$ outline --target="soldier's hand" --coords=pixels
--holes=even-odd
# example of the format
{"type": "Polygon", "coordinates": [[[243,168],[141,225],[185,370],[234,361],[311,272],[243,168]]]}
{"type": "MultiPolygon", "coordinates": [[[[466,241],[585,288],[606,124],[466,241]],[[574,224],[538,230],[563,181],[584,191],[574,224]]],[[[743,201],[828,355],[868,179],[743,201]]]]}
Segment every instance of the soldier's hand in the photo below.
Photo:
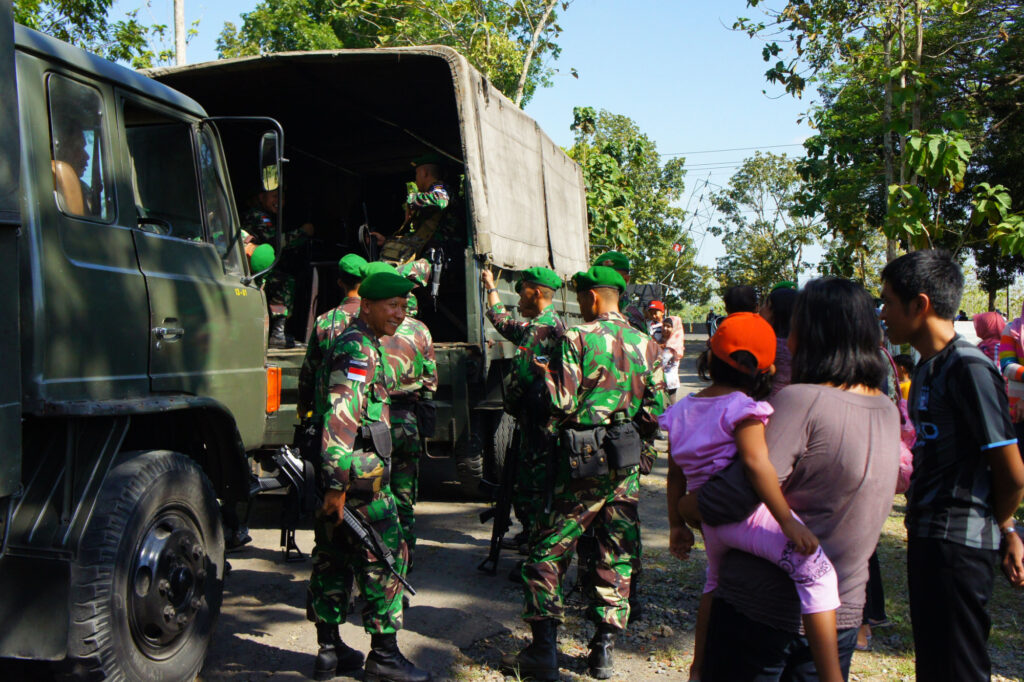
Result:
{"type": "Polygon", "coordinates": [[[377,246],[383,246],[387,238],[381,233],[375,231],[371,231],[370,234],[374,238],[377,243],[377,246]]]}
{"type": "Polygon", "coordinates": [[[329,518],[336,518],[339,524],[344,520],[346,494],[341,491],[331,489],[325,492],[321,513],[329,518]]]}
{"type": "Polygon", "coordinates": [[[542,377],[546,375],[549,371],[549,360],[547,357],[539,356],[535,356],[532,361],[532,367],[535,374],[542,377]]]}
{"type": "Polygon", "coordinates": [[[485,290],[488,289],[494,288],[494,279],[493,274],[489,266],[481,271],[480,280],[481,278],[481,284],[484,286],[485,290]]]}

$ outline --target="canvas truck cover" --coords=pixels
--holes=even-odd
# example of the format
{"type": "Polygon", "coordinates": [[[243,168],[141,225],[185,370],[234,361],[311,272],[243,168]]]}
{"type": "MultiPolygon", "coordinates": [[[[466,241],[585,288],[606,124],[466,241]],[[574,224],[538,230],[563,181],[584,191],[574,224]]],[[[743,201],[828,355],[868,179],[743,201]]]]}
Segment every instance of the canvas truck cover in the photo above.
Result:
{"type": "MultiPolygon", "coordinates": [[[[337,107],[356,107],[464,164],[469,215],[475,252],[503,268],[518,270],[546,263],[565,277],[588,266],[587,216],[582,171],[540,128],[537,123],[502,94],[455,50],[442,46],[282,53],[147,70],[147,74],[197,99],[212,115],[242,113],[228,108],[227,88],[263,89],[268,110],[247,112],[275,116],[273,94],[302,81],[309,99],[303,104],[310,117],[337,107]],[[440,129],[431,130],[431,107],[411,107],[400,99],[401,94],[421,88],[428,79],[446,80],[443,91],[454,93],[454,103],[443,102],[457,113],[458,136],[440,129]],[[452,144],[441,146],[431,144],[448,136],[452,144]],[[423,78],[409,79],[411,67],[423,78]]],[[[359,134],[353,130],[306,118],[322,137],[359,134]]],[[[286,142],[296,133],[284,118],[286,142]]],[[[356,163],[338,150],[339,164],[356,163]]],[[[388,145],[380,145],[373,152],[386,158],[388,145]]],[[[329,153],[331,143],[325,140],[320,153],[329,153]]]]}

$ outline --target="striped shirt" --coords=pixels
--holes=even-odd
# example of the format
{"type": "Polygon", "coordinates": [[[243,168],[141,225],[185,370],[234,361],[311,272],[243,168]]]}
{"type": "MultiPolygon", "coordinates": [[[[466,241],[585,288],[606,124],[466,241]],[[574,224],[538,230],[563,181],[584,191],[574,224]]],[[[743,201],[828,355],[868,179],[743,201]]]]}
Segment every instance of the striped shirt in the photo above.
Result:
{"type": "Polygon", "coordinates": [[[1007,381],[1006,385],[1009,398],[1009,404],[1013,407],[1024,395],[1024,358],[1018,357],[1017,342],[1010,332],[1012,322],[1004,328],[1000,341],[998,355],[998,364],[1003,375],[1007,381]]]}
{"type": "Polygon", "coordinates": [[[907,495],[906,527],[910,536],[946,540],[970,547],[989,550],[999,549],[1000,534],[992,510],[992,476],[987,459],[988,450],[1017,442],[1011,422],[1002,379],[991,361],[975,346],[957,334],[948,345],[933,357],[918,364],[914,373],[909,400],[910,416],[917,430],[917,441],[914,447],[914,470],[907,495]]]}

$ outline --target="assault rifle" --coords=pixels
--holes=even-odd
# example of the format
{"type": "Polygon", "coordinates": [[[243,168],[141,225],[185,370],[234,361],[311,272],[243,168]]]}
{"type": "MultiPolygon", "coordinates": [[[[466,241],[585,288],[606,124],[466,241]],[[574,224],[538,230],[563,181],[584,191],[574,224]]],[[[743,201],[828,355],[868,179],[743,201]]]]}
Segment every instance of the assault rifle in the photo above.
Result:
{"type": "Polygon", "coordinates": [[[493,519],[489,551],[487,557],[477,566],[479,570],[495,576],[500,553],[502,540],[511,526],[512,507],[519,460],[516,448],[520,428],[518,421],[506,449],[500,481],[498,485],[484,481],[484,485],[493,490],[495,505],[480,513],[481,524],[493,519]]]}
{"type": "Polygon", "coordinates": [[[344,525],[353,533],[364,547],[379,560],[383,561],[391,572],[402,584],[411,595],[415,596],[416,592],[407,580],[397,570],[394,556],[391,550],[383,541],[379,534],[364,517],[348,505],[345,505],[343,520],[344,525]]]}

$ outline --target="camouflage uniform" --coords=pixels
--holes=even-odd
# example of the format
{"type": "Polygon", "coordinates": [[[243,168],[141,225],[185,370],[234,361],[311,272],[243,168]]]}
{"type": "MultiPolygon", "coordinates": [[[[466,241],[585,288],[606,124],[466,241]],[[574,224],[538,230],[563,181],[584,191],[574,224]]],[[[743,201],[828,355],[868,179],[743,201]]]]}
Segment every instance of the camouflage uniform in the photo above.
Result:
{"type": "Polygon", "coordinates": [[[298,397],[297,410],[301,419],[311,412],[315,417],[322,418],[328,410],[327,394],[331,352],[332,348],[343,332],[360,313],[360,297],[346,297],[339,306],[323,314],[316,319],[314,326],[314,332],[310,339],[298,379],[298,397]]]}
{"type": "MultiPolygon", "coordinates": [[[[321,471],[321,488],[347,492],[348,513],[358,513],[371,522],[395,557],[397,570],[404,575],[407,563],[407,551],[398,520],[396,503],[388,485],[388,463],[370,450],[359,433],[359,427],[377,422],[389,423],[389,402],[386,388],[384,364],[380,343],[362,320],[356,319],[341,335],[331,359],[329,390],[330,409],[325,419],[321,471]]],[[[347,618],[352,578],[357,581],[366,601],[362,616],[364,628],[369,634],[392,634],[402,627],[402,585],[389,571],[385,562],[374,557],[334,520],[318,515],[314,527],[316,544],[313,551],[313,567],[308,589],[307,616],[315,622],[340,623],[347,618]]]]}
{"type": "Polygon", "coordinates": [[[514,445],[519,464],[513,503],[516,515],[528,536],[532,538],[537,530],[538,519],[543,511],[546,455],[528,446],[531,441],[529,429],[550,430],[550,422],[542,424],[530,424],[524,399],[531,384],[538,380],[533,364],[534,356],[552,356],[567,327],[551,304],[535,318],[525,321],[516,321],[500,302],[487,309],[486,315],[499,333],[517,346],[504,395],[504,410],[516,417],[519,423],[519,441],[514,445]]]}
{"type": "MultiPolygon", "coordinates": [[[[570,476],[567,456],[559,458],[553,511],[543,518],[543,528],[522,571],[526,589],[524,619],[534,621],[552,618],[561,621],[563,608],[562,579],[580,536],[592,525],[599,550],[588,615],[594,621],[618,630],[624,629],[628,620],[631,565],[639,530],[637,517],[639,476],[636,466],[593,478],[574,479],[570,476]]],[[[561,343],[561,358],[546,377],[554,414],[562,426],[580,428],[611,425],[612,413],[619,412],[636,421],[638,417],[648,425],[664,410],[664,379],[658,359],[659,347],[650,337],[632,328],[620,313],[607,313],[567,331],[561,343]]]]}
{"type": "Polygon", "coordinates": [[[417,400],[430,400],[437,386],[436,362],[431,335],[426,325],[408,315],[393,335],[382,339],[386,365],[385,369],[391,405],[392,462],[391,489],[397,503],[399,520],[408,549],[410,567],[416,543],[414,508],[417,500],[419,463],[422,449],[419,426],[414,408],[417,400]]]}
{"type": "MultiPolygon", "coordinates": [[[[295,289],[296,283],[293,275],[280,269],[280,264],[265,276],[264,289],[273,315],[289,316],[294,302],[295,289]]],[[[242,218],[242,228],[245,234],[244,243],[265,244],[273,244],[276,233],[276,216],[258,207],[249,210],[242,218]]],[[[284,244],[281,251],[293,249],[306,242],[305,234],[297,232],[283,235],[284,244]]]]}

